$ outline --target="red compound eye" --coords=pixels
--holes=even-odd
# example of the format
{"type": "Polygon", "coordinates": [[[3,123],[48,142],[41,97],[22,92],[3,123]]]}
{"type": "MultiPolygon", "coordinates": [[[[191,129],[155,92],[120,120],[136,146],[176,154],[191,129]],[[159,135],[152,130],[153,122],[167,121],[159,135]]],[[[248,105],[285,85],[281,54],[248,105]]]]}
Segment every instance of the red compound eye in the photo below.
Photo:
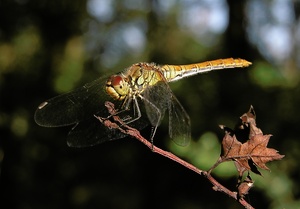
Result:
{"type": "Polygon", "coordinates": [[[112,86],[116,86],[121,84],[119,83],[124,79],[120,76],[114,76],[111,81],[112,86]]]}

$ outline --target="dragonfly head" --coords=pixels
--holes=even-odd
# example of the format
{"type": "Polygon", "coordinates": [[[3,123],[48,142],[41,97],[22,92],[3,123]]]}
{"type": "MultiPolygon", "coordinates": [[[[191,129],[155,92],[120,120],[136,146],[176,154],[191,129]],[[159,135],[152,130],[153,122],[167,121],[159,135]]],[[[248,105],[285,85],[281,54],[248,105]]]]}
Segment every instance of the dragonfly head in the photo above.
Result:
{"type": "Polygon", "coordinates": [[[129,85],[127,81],[125,80],[124,76],[120,75],[113,75],[107,80],[106,85],[106,91],[113,99],[118,100],[122,100],[128,95],[129,91],[129,85]]]}

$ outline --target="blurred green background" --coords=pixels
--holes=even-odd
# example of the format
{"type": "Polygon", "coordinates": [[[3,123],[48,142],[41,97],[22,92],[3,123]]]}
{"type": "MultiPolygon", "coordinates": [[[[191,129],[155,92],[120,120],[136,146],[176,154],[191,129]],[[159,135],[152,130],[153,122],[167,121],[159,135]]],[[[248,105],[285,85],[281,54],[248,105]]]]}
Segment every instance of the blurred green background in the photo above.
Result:
{"type": "MultiPolygon", "coordinates": [[[[263,177],[252,174],[256,184],[247,199],[255,208],[300,208],[299,196],[300,174],[299,164],[300,154],[300,142],[299,138],[300,114],[300,2],[296,0],[249,0],[245,1],[205,0],[168,1],[158,0],[79,0],[0,0],[0,170],[1,174],[0,189],[0,208],[30,209],[35,208],[151,208],[243,208],[237,202],[223,194],[213,191],[209,182],[204,178],[171,161],[153,153],[136,140],[129,137],[85,149],[69,148],[66,143],[67,134],[70,127],[52,129],[40,127],[33,120],[34,111],[41,102],[61,93],[69,91],[95,79],[102,75],[120,71],[134,63],[143,61],[164,64],[187,64],[227,57],[244,58],[254,63],[251,67],[244,69],[231,69],[199,75],[170,84],[171,88],[191,117],[193,141],[190,146],[183,148],[176,145],[169,139],[167,122],[160,126],[154,140],[155,144],[178,155],[202,169],[208,169],[217,159],[220,152],[220,144],[223,134],[217,125],[222,124],[233,127],[241,115],[253,105],[257,114],[257,123],[264,133],[273,135],[268,146],[276,149],[286,156],[283,160],[267,164],[273,172],[262,171],[263,177]]],[[[226,186],[234,190],[237,176],[232,163],[226,163],[213,173],[226,186]]]]}

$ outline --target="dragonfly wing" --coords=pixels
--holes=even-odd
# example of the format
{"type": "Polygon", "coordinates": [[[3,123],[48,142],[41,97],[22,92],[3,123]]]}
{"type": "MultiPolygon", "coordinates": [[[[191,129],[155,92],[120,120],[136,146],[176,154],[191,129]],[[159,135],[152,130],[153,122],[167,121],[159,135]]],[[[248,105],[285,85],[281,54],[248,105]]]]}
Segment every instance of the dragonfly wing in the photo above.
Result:
{"type": "Polygon", "coordinates": [[[145,106],[148,118],[153,126],[160,123],[163,118],[164,114],[167,108],[169,111],[169,134],[173,141],[177,144],[182,146],[186,146],[190,142],[191,134],[191,130],[190,119],[188,115],[184,109],[171,90],[169,86],[166,82],[159,82],[155,85],[145,90],[144,97],[150,102],[145,102],[145,106]],[[156,109],[159,109],[161,114],[161,118],[159,118],[159,114],[156,109]]]}
{"type": "Polygon", "coordinates": [[[75,124],[82,120],[84,120],[94,116],[94,114],[99,113],[106,114],[106,115],[100,115],[103,117],[107,116],[107,113],[106,107],[104,106],[104,102],[112,99],[104,92],[105,83],[107,79],[106,77],[102,77],[92,82],[87,84],[82,87],[68,93],[57,96],[42,103],[35,113],[35,119],[36,123],[42,126],[49,127],[54,127],[65,126],[75,124]]]}
{"type": "Polygon", "coordinates": [[[172,97],[169,108],[169,133],[170,137],[174,140],[174,142],[181,146],[186,146],[189,144],[191,137],[191,128],[190,119],[188,115],[185,110],[177,99],[173,94],[172,97]]]}
{"type": "Polygon", "coordinates": [[[99,120],[94,117],[89,119],[88,120],[77,123],[68,134],[67,142],[68,146],[73,147],[85,147],[92,146],[108,141],[125,137],[126,135],[116,129],[108,129],[110,128],[104,126],[99,120]]]}
{"type": "MultiPolygon", "coordinates": [[[[76,124],[69,133],[68,136],[67,142],[70,147],[85,147],[92,146],[108,141],[110,141],[126,137],[127,135],[121,132],[119,129],[109,128],[103,125],[97,118],[93,116],[93,117],[87,119],[76,124]]],[[[141,117],[140,119],[129,124],[128,125],[133,128],[140,130],[146,127],[149,123],[146,117],[141,117]]],[[[128,116],[133,114],[131,110],[122,112],[118,116],[121,118],[128,118],[128,116]]],[[[119,123],[118,125],[122,127],[119,123]]]]}
{"type": "Polygon", "coordinates": [[[158,82],[156,85],[149,87],[145,90],[143,95],[146,112],[150,122],[152,126],[158,126],[163,118],[166,110],[168,108],[168,104],[169,96],[168,88],[166,88],[167,83],[166,85],[164,82],[158,82]]]}
{"type": "MultiPolygon", "coordinates": [[[[110,114],[105,106],[105,101],[112,101],[115,105],[116,108],[121,107],[122,101],[115,101],[108,95],[106,93],[104,89],[107,79],[106,77],[102,77],[68,93],[57,96],[42,103],[35,113],[35,120],[37,124],[47,127],[56,127],[74,125],[69,133],[67,141],[69,146],[74,147],[83,147],[92,146],[104,142],[125,137],[126,135],[115,129],[110,129],[102,124],[94,115],[105,118],[111,115],[110,114]]],[[[130,124],[131,127],[141,129],[150,123],[142,118],[137,121],[130,124]]],[[[123,111],[120,115],[121,118],[128,118],[133,113],[130,111],[123,111]]]]}

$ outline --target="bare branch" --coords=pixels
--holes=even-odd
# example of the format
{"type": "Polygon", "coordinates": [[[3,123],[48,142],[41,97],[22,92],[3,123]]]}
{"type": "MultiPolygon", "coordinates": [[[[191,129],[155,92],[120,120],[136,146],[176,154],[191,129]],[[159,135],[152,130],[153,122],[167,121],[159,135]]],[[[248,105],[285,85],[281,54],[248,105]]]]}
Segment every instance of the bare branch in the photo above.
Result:
{"type": "Polygon", "coordinates": [[[196,173],[204,176],[211,182],[213,186],[213,190],[225,193],[226,194],[234,199],[239,201],[241,205],[248,209],[254,209],[248,202],[243,199],[245,198],[238,198],[237,196],[237,192],[234,192],[228,189],[221,184],[214,178],[211,176],[210,171],[204,171],[185,161],[173,154],[157,147],[143,137],[138,130],[131,127],[126,124],[116,115],[117,111],[114,109],[114,105],[110,102],[106,102],[105,105],[111,115],[111,117],[107,118],[103,118],[96,116],[95,117],[99,119],[99,121],[109,128],[112,129],[117,129],[123,133],[129,135],[143,143],[145,145],[152,151],[170,159],[182,165],[190,170],[194,171],[196,173]],[[112,118],[114,122],[112,122],[111,118],[112,118]]]}

